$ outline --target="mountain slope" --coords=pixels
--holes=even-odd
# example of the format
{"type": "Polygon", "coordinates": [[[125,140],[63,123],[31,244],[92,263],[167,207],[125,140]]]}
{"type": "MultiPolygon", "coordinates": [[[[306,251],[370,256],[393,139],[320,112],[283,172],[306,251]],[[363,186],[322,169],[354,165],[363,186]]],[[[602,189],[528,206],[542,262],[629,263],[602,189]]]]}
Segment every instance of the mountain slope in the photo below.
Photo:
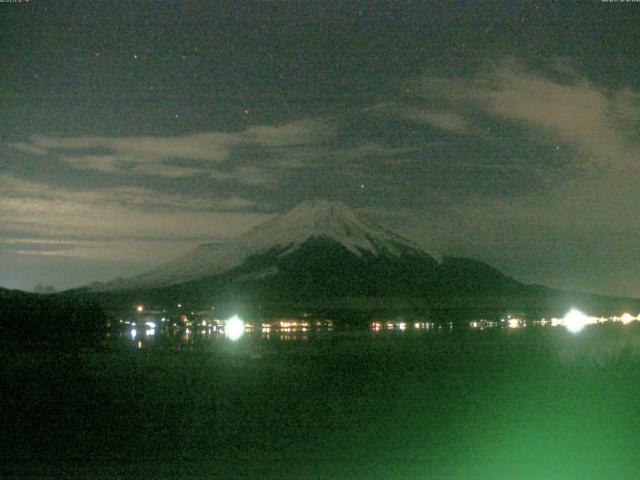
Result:
{"type": "Polygon", "coordinates": [[[356,306],[396,312],[419,311],[433,318],[451,319],[496,317],[506,312],[529,312],[535,316],[561,315],[570,307],[581,306],[593,314],[603,315],[620,312],[640,304],[637,300],[612,298],[526,285],[481,262],[467,258],[445,257],[439,262],[413,242],[362,218],[340,202],[308,201],[226,243],[204,244],[185,255],[136,277],[117,280],[105,285],[92,285],[75,292],[96,299],[110,309],[120,306],[127,308],[138,302],[160,305],[227,305],[231,309],[240,304],[253,305],[263,313],[269,308],[273,312],[291,312],[297,309],[352,309],[356,306]]]}
{"type": "Polygon", "coordinates": [[[119,280],[91,289],[105,291],[161,288],[223,274],[241,266],[251,258],[264,255],[281,258],[289,256],[314,239],[323,239],[345,250],[357,258],[387,256],[398,258],[409,255],[423,258],[427,262],[435,264],[435,260],[414,243],[380,226],[364,221],[353,211],[340,202],[314,200],[305,202],[286,213],[274,218],[227,243],[202,245],[186,255],[131,279],[119,280]]]}
{"type": "Polygon", "coordinates": [[[101,285],[93,286],[92,290],[102,291],[150,288],[157,288],[182,283],[217,274],[222,273],[241,264],[251,252],[241,244],[229,242],[216,244],[212,243],[201,245],[185,255],[135,277],[128,279],[120,279],[101,285]]]}

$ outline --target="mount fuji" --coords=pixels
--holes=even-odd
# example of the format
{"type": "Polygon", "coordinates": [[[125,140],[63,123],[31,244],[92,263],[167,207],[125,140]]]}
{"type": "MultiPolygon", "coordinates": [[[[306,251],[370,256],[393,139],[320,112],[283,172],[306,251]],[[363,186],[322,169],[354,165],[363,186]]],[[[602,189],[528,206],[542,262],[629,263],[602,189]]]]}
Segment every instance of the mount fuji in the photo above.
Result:
{"type": "Polygon", "coordinates": [[[348,296],[424,295],[444,291],[450,292],[461,289],[516,288],[521,284],[483,263],[468,259],[446,257],[440,262],[414,242],[372,222],[363,219],[353,210],[338,201],[309,200],[226,243],[202,244],[187,254],[140,275],[127,279],[120,279],[104,284],[92,284],[86,289],[97,292],[140,291],[178,289],[182,291],[219,292],[226,291],[259,292],[264,297],[315,299],[348,296]]]}
{"type": "Polygon", "coordinates": [[[399,257],[409,255],[421,257],[436,262],[416,244],[382,227],[362,220],[356,213],[341,202],[322,200],[307,201],[228,242],[202,244],[187,254],[131,279],[121,279],[102,285],[94,285],[94,289],[111,290],[159,288],[221,274],[238,267],[253,257],[272,253],[280,260],[307,246],[309,242],[328,242],[358,258],[384,256],[399,257]]]}
{"type": "Polygon", "coordinates": [[[538,316],[565,314],[567,308],[578,305],[592,312],[602,314],[629,310],[630,306],[640,308],[640,301],[557,290],[537,285],[526,285],[477,260],[459,257],[444,257],[438,260],[414,242],[363,218],[350,208],[337,201],[314,200],[307,201],[227,242],[203,244],[185,255],[132,278],[92,284],[63,294],[86,296],[110,309],[127,308],[138,302],[169,306],[183,303],[195,306],[225,305],[232,309],[242,305],[264,314],[287,313],[305,311],[419,312],[434,318],[486,318],[510,312],[528,312],[538,316]]]}

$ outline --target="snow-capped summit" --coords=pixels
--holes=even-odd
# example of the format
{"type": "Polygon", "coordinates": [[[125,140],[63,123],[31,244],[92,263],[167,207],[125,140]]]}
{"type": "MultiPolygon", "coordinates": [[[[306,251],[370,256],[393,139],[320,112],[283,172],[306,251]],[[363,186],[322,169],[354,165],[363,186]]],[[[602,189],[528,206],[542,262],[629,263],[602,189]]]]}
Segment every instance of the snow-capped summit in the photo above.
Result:
{"type": "Polygon", "coordinates": [[[302,203],[286,213],[276,217],[242,235],[237,239],[253,252],[257,253],[277,247],[289,247],[286,253],[297,248],[302,243],[312,237],[322,237],[337,242],[355,254],[360,255],[364,250],[374,254],[386,253],[396,255],[409,250],[421,251],[420,247],[408,240],[386,229],[361,219],[355,211],[338,201],[318,200],[310,200],[302,203]]]}
{"type": "Polygon", "coordinates": [[[309,240],[316,239],[328,240],[340,245],[359,258],[362,254],[399,256],[405,254],[428,256],[418,245],[384,228],[362,219],[355,211],[338,201],[318,200],[309,200],[226,243],[210,244],[201,245],[189,253],[145,273],[129,279],[107,283],[100,290],[138,289],[164,287],[224,273],[243,264],[249,257],[276,251],[279,257],[284,257],[295,251],[309,240]]]}

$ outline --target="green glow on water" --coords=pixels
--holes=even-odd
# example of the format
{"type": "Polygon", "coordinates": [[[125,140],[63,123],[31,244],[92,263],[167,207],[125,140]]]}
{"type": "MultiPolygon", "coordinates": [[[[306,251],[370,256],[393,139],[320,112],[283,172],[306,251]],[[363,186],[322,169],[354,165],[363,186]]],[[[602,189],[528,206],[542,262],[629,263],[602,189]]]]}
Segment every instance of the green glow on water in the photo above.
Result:
{"type": "Polygon", "coordinates": [[[0,440],[0,448],[19,465],[32,465],[25,446],[38,444],[38,457],[58,462],[76,462],[73,470],[88,472],[74,478],[93,478],[94,470],[109,472],[102,477],[160,478],[180,467],[181,478],[275,478],[508,480],[640,479],[640,429],[640,354],[640,325],[596,325],[575,335],[562,328],[471,331],[444,335],[327,335],[305,344],[274,342],[260,345],[259,355],[237,349],[227,356],[210,351],[160,352],[130,351],[83,355],[79,372],[61,368],[45,356],[29,359],[7,358],[2,387],[21,421],[0,440]],[[62,431],[50,429],[50,418],[69,418],[62,431]],[[42,411],[43,400],[53,398],[59,410],[42,411]]]}

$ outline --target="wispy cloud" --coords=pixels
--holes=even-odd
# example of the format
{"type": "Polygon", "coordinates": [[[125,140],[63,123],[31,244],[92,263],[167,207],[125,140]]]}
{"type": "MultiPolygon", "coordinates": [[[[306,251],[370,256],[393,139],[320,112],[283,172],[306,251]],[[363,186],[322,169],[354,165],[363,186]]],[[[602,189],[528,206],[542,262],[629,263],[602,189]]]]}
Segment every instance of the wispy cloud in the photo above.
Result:
{"type": "MultiPolygon", "coordinates": [[[[572,147],[583,157],[598,165],[605,166],[637,167],[639,148],[638,126],[640,121],[640,95],[626,88],[611,92],[597,86],[581,75],[572,67],[561,61],[553,62],[547,74],[528,70],[514,59],[507,59],[472,78],[452,79],[426,77],[421,80],[421,95],[428,100],[436,100],[447,103],[450,112],[438,119],[444,128],[449,120],[450,128],[462,131],[459,116],[465,111],[477,112],[506,121],[514,122],[535,132],[540,140],[572,147]]],[[[431,112],[424,112],[425,118],[433,118],[431,112]]]]}
{"type": "MultiPolygon", "coordinates": [[[[423,125],[428,125],[436,128],[444,132],[459,134],[471,134],[485,136],[486,132],[476,126],[472,120],[467,116],[472,112],[469,108],[463,109],[457,104],[455,108],[450,104],[446,106],[418,106],[396,102],[383,102],[361,110],[366,113],[379,114],[388,114],[423,125]]],[[[442,79],[429,79],[429,83],[437,84],[441,82],[450,88],[449,82],[442,79]]],[[[426,81],[423,77],[417,82],[421,87],[423,95],[426,81]]],[[[451,96],[455,96],[454,92],[450,92],[451,96]]]]}
{"type": "Polygon", "coordinates": [[[298,148],[315,145],[324,141],[334,133],[325,120],[302,120],[275,126],[257,125],[238,132],[207,132],[177,137],[106,137],[96,136],[74,137],[57,137],[33,135],[28,143],[14,143],[9,146],[22,152],[39,156],[49,154],[74,168],[113,174],[125,174],[150,175],[171,178],[178,178],[202,175],[209,175],[214,179],[231,180],[252,185],[272,183],[274,178],[256,174],[258,167],[254,167],[253,174],[248,175],[241,167],[219,171],[216,166],[232,160],[233,152],[242,147],[253,147],[273,151],[276,158],[279,149],[298,148]],[[168,163],[177,159],[193,161],[188,167],[168,163]]]}
{"type": "Polygon", "coordinates": [[[26,203],[23,199],[29,199],[32,205],[38,205],[40,201],[45,209],[48,202],[60,202],[65,204],[67,209],[75,205],[121,205],[127,207],[140,207],[160,209],[172,209],[177,208],[185,210],[201,211],[212,210],[230,210],[256,206],[253,201],[236,197],[209,199],[166,193],[138,187],[119,187],[99,188],[91,190],[73,190],[55,187],[40,183],[19,179],[10,175],[0,175],[0,186],[2,190],[0,197],[4,205],[18,208],[26,203]]]}
{"type": "Polygon", "coordinates": [[[365,160],[371,158],[387,158],[392,157],[405,156],[416,151],[416,148],[412,146],[408,147],[401,146],[401,147],[388,146],[379,142],[367,142],[351,148],[339,149],[330,153],[335,157],[346,160],[365,160]]]}
{"type": "MultiPolygon", "coordinates": [[[[458,190],[448,191],[455,181],[445,175],[430,191],[433,201],[423,202],[420,209],[408,209],[403,218],[405,232],[434,251],[483,259],[523,280],[544,283],[564,288],[608,291],[603,286],[603,276],[617,277],[605,281],[614,290],[636,296],[640,284],[637,239],[640,234],[638,185],[640,176],[640,94],[631,87],[608,88],[592,80],[567,59],[556,59],[533,69],[512,58],[506,58],[469,76],[452,78],[426,76],[416,80],[418,98],[407,99],[404,95],[393,103],[380,104],[369,111],[399,116],[459,136],[455,146],[486,145],[486,150],[460,158],[442,153],[428,159],[429,166],[473,173],[456,177],[469,186],[462,195],[458,190]],[[518,187],[497,195],[475,188],[477,179],[494,181],[498,189],[514,178],[518,187]]],[[[389,217],[398,218],[402,210],[389,209],[389,217]]]]}
{"type": "Polygon", "coordinates": [[[231,180],[244,185],[253,186],[275,186],[277,180],[275,176],[265,169],[254,166],[241,166],[227,172],[221,171],[214,171],[210,173],[210,178],[221,181],[227,181],[231,180]]]}
{"type": "Polygon", "coordinates": [[[468,133],[470,129],[467,121],[459,114],[451,112],[443,112],[415,109],[409,109],[404,112],[404,117],[417,122],[431,125],[440,129],[456,133],[468,133]]]}
{"type": "Polygon", "coordinates": [[[16,150],[30,155],[39,156],[47,154],[47,150],[43,148],[38,147],[32,144],[28,144],[23,142],[19,142],[15,143],[11,143],[7,145],[16,150]]]}
{"type": "MultiPolygon", "coordinates": [[[[156,176],[174,179],[200,176],[201,177],[206,177],[209,170],[206,172],[200,168],[181,166],[157,162],[155,163],[147,162],[135,164],[126,169],[114,169],[112,173],[126,173],[130,175],[135,175],[156,176]]],[[[95,170],[102,171],[96,168],[95,170]]]]}
{"type": "MultiPolygon", "coordinates": [[[[239,197],[204,199],[175,194],[168,194],[142,188],[132,187],[101,188],[92,190],[72,190],[24,180],[8,175],[0,175],[0,216],[2,223],[0,230],[0,242],[11,240],[14,244],[35,238],[43,245],[48,241],[53,245],[66,244],[65,248],[10,248],[24,254],[43,254],[47,252],[52,255],[73,252],[79,255],[94,255],[104,259],[111,255],[122,256],[118,249],[126,249],[130,254],[134,251],[131,238],[140,237],[139,242],[163,243],[167,248],[166,239],[172,239],[178,246],[182,241],[193,245],[194,239],[209,240],[233,237],[266,220],[271,216],[247,211],[256,205],[253,201],[239,197]]],[[[146,257],[147,253],[140,249],[134,258],[146,257]]]]}

